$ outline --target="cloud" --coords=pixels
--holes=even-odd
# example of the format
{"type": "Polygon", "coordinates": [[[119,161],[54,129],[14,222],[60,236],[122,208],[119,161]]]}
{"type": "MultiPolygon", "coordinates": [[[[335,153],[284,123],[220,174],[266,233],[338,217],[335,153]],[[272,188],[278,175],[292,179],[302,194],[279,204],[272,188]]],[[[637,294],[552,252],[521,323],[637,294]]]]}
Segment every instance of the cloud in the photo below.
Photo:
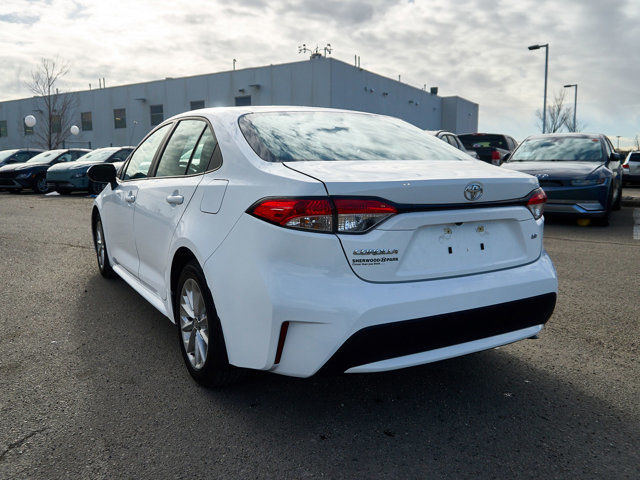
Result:
{"type": "Polygon", "coordinates": [[[535,112],[542,107],[544,50],[528,51],[526,45],[550,42],[549,96],[567,83],[579,83],[578,116],[594,131],[631,138],[640,132],[640,92],[637,86],[640,68],[640,4],[637,0],[568,0],[564,2],[545,0],[439,0],[422,1],[394,0],[311,1],[295,0],[246,0],[239,2],[216,0],[175,0],[167,5],[150,0],[94,0],[51,0],[47,2],[12,0],[12,12],[0,14],[0,100],[30,96],[20,76],[26,77],[40,57],[62,57],[72,64],[62,88],[83,89],[105,76],[109,85],[229,70],[235,57],[240,68],[305,59],[296,50],[303,43],[312,48],[331,43],[335,57],[351,63],[355,53],[361,56],[362,67],[395,79],[401,73],[403,81],[419,87],[439,86],[441,95],[460,95],[480,104],[480,129],[504,132],[521,139],[536,130],[535,112]]]}

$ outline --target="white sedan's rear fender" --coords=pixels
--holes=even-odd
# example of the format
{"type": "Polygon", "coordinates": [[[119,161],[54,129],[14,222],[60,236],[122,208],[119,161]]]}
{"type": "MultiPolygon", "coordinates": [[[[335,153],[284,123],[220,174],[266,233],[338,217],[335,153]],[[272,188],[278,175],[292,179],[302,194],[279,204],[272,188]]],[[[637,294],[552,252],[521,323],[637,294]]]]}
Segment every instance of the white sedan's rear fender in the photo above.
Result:
{"type": "MultiPolygon", "coordinates": [[[[434,280],[397,283],[369,283],[357,277],[346,262],[338,238],[332,234],[308,233],[274,226],[247,214],[242,216],[229,235],[203,266],[211,289],[224,332],[229,360],[234,365],[303,377],[313,375],[329,361],[345,342],[357,332],[369,327],[475,309],[550,294],[546,301],[557,292],[557,277],[551,262],[545,252],[534,262],[518,267],[480,274],[434,280]],[[289,323],[280,361],[275,365],[277,347],[283,321],[289,323]]],[[[542,312],[543,324],[550,312],[542,312]]],[[[548,309],[550,305],[540,305],[540,309],[548,309]]],[[[490,309],[481,314],[492,315],[490,309]]]]}

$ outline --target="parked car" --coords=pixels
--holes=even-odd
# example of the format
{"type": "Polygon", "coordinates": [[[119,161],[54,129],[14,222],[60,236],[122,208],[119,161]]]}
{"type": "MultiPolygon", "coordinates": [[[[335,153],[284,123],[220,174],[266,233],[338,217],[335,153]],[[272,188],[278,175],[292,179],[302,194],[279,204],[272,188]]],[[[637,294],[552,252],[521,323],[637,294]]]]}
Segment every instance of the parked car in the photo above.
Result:
{"type": "Polygon", "coordinates": [[[475,151],[480,160],[496,165],[500,165],[508,154],[515,150],[518,144],[511,136],[500,134],[475,133],[471,134],[458,135],[462,142],[467,150],[475,151]]]}
{"type": "Polygon", "coordinates": [[[622,166],[623,178],[623,184],[635,184],[640,183],[640,151],[631,151],[627,156],[622,166]]]}
{"type": "Polygon", "coordinates": [[[611,211],[621,208],[622,177],[621,158],[605,135],[596,135],[576,133],[556,134],[529,136],[502,166],[506,168],[535,175],[549,197],[545,210],[551,214],[566,214],[594,218],[602,224],[608,224],[611,211]]]}
{"type": "Polygon", "coordinates": [[[46,181],[46,172],[49,167],[57,163],[74,161],[90,151],[86,149],[58,149],[44,152],[35,156],[23,163],[7,165],[0,168],[0,187],[7,189],[12,192],[16,193],[26,188],[31,189],[38,193],[45,193],[49,191],[46,181]]]}
{"type": "Polygon", "coordinates": [[[71,163],[60,163],[49,168],[46,175],[47,184],[50,189],[56,191],[61,194],[68,194],[74,191],[87,191],[92,194],[97,194],[104,188],[104,184],[98,184],[91,182],[87,176],[87,170],[94,164],[107,162],[111,163],[124,161],[135,147],[107,147],[94,150],[82,157],[79,161],[71,163]]]}
{"type": "Polygon", "coordinates": [[[428,129],[427,132],[433,135],[467,154],[474,158],[479,159],[478,153],[472,150],[467,150],[461,141],[456,134],[443,130],[430,131],[428,129]]]}
{"type": "Polygon", "coordinates": [[[177,326],[177,339],[188,371],[202,385],[220,385],[230,380],[241,367],[301,377],[324,371],[353,373],[387,371],[471,353],[535,336],[554,310],[557,288],[556,272],[542,245],[544,195],[535,177],[478,162],[414,126],[394,118],[366,113],[305,107],[236,107],[190,111],[167,120],[150,132],[132,154],[118,176],[112,164],[96,164],[88,170],[92,181],[109,183],[93,202],[92,227],[99,270],[105,276],[120,276],[177,326]]]}
{"type": "Polygon", "coordinates": [[[36,155],[44,151],[40,149],[13,149],[11,150],[6,150],[0,151],[0,167],[7,165],[18,163],[23,163],[31,158],[36,155]]]}

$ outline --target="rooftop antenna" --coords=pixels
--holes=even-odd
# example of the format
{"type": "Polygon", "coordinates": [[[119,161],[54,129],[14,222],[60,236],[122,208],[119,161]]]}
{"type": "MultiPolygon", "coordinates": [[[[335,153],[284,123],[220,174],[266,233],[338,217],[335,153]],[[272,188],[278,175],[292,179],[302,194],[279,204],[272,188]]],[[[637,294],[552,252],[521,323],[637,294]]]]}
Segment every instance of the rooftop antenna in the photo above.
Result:
{"type": "Polygon", "coordinates": [[[326,43],[328,44],[324,47],[324,56],[327,57],[327,55],[332,53],[332,48],[330,43],[326,43]]]}
{"type": "Polygon", "coordinates": [[[298,46],[298,53],[313,53],[312,50],[308,49],[305,43],[302,43],[304,44],[298,46]]]}
{"type": "Polygon", "coordinates": [[[233,62],[233,69],[235,72],[236,68],[236,63],[237,61],[234,57],[233,62]]]}

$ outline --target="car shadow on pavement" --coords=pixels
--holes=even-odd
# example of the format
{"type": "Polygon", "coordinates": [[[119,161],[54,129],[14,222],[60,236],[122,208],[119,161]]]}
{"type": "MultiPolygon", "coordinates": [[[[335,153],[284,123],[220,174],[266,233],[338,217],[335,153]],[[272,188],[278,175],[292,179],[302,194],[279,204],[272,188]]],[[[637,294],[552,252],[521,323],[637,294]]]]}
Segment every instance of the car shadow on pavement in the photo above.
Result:
{"type": "MultiPolygon", "coordinates": [[[[91,335],[78,336],[78,352],[91,387],[77,429],[87,429],[103,439],[99,450],[72,449],[80,463],[84,455],[99,456],[121,477],[138,472],[144,458],[144,477],[199,478],[213,472],[227,478],[299,478],[306,477],[349,478],[495,478],[525,477],[542,478],[622,478],[638,474],[639,419],[628,418],[603,400],[581,390],[550,367],[531,360],[515,345],[428,365],[388,373],[317,377],[298,379],[251,371],[243,382],[216,391],[200,387],[189,377],[179,351],[176,328],[121,280],[108,281],[97,275],[87,278],[87,295],[73,313],[91,335]]],[[[73,446],[73,431],[65,432],[58,455],[73,446]]]]}

